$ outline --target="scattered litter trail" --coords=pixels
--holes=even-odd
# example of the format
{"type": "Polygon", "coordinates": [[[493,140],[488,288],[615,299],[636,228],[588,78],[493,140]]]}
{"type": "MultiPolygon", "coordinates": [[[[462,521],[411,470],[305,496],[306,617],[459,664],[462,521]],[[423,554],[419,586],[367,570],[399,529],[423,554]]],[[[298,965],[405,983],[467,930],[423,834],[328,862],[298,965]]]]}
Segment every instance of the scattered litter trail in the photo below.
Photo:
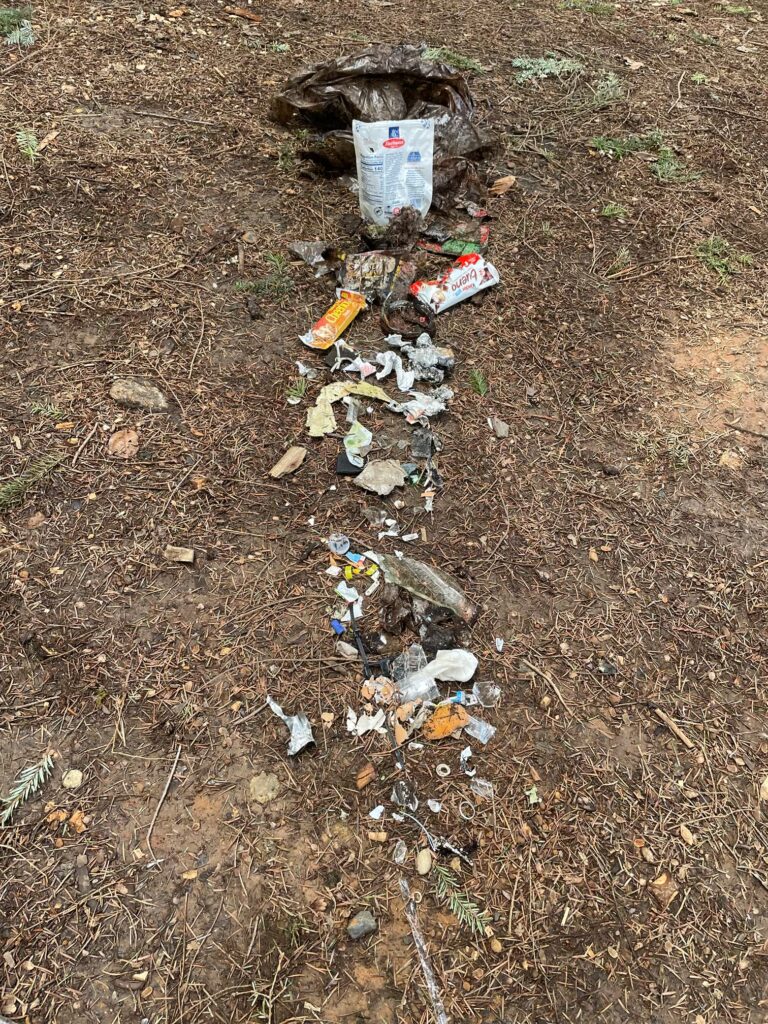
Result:
{"type": "MultiPolygon", "coordinates": [[[[450,226],[421,236],[407,215],[398,225],[398,258],[349,259],[382,238],[360,234],[352,139],[324,146],[331,173],[317,174],[313,130],[272,120],[274,95],[299,68],[414,38],[412,11],[379,4],[301,6],[131,9],[76,0],[65,12],[12,13],[0,59],[10,129],[4,150],[0,509],[0,739],[0,879],[0,1017],[32,1024],[249,1022],[574,1021],[759,1024],[765,1015],[768,892],[765,697],[766,402],[764,265],[768,242],[762,185],[765,24],[752,6],[567,3],[421,11],[418,34],[448,71],[440,100],[467,117],[459,153],[445,153],[435,132],[433,207],[450,226]],[[446,281],[419,290],[430,305],[413,306],[409,287],[472,255],[492,263],[500,283],[441,312],[446,281]],[[436,614],[405,586],[385,582],[396,552],[450,574],[456,615],[436,614]],[[342,335],[350,349],[312,351],[298,339],[331,307],[337,286],[367,297],[342,335]],[[476,188],[492,219],[439,208],[446,190],[476,188]],[[290,738],[305,714],[315,743],[289,756],[290,738]],[[340,583],[363,594],[362,616],[355,631],[340,583]],[[486,745],[468,734],[469,717],[496,728],[486,745]],[[327,384],[381,389],[332,396],[327,384]]],[[[409,95],[396,118],[431,116],[409,95]]]]}

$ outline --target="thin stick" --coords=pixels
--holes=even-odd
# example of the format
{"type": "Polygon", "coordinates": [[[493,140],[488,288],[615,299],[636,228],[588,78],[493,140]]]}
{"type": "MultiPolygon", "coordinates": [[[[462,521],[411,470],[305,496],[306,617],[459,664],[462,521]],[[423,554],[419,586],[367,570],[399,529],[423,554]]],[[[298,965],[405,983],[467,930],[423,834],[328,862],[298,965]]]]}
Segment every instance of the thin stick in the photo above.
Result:
{"type": "Polygon", "coordinates": [[[662,721],[672,734],[676,736],[688,749],[693,749],[696,745],[671,718],[668,714],[658,707],[654,707],[654,714],[662,721]]]}
{"type": "Polygon", "coordinates": [[[538,668],[525,659],[521,659],[522,663],[536,675],[537,675],[551,686],[560,702],[568,713],[573,714],[565,701],[559,689],[549,673],[538,668]]]}
{"type": "Polygon", "coordinates": [[[177,766],[179,761],[182,749],[182,745],[178,745],[174,762],[164,788],[148,830],[146,839],[147,845],[153,861],[156,859],[150,843],[151,836],[161,808],[166,798],[177,766]]]}
{"type": "Polygon", "coordinates": [[[80,455],[93,436],[97,429],[98,424],[94,424],[90,431],[75,453],[72,460],[71,465],[73,467],[75,466],[80,455]]]}
{"type": "Polygon", "coordinates": [[[732,422],[724,421],[726,426],[731,429],[756,437],[763,439],[768,440],[768,434],[755,431],[749,428],[744,427],[732,422]]]}

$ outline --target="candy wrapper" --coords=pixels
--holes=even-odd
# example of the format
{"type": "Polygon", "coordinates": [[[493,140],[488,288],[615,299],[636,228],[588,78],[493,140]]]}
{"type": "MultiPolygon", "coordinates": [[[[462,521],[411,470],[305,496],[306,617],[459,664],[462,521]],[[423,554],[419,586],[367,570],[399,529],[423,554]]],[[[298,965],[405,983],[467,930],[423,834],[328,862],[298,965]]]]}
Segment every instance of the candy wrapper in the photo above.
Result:
{"type": "Polygon", "coordinates": [[[495,267],[478,254],[463,255],[453,264],[451,268],[435,280],[429,281],[417,281],[412,284],[410,290],[413,296],[436,313],[441,312],[489,287],[499,283],[500,277],[495,267]]]}
{"type": "Polygon", "coordinates": [[[366,307],[366,301],[364,296],[357,292],[340,289],[337,293],[337,300],[325,314],[300,339],[307,347],[317,350],[325,350],[330,348],[361,310],[366,307]]]}

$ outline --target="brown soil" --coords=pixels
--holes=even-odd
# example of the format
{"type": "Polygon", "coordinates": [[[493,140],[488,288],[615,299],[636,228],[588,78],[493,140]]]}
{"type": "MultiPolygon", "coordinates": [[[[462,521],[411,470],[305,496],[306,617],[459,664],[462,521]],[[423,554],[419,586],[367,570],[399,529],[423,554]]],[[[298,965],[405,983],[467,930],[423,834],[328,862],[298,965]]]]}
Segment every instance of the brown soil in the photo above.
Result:
{"type": "MultiPolygon", "coordinates": [[[[46,455],[63,461],[1,518],[0,793],[8,794],[19,771],[53,752],[54,774],[0,832],[1,1016],[30,1024],[362,1021],[397,1024],[433,1019],[391,857],[394,840],[404,838],[422,927],[452,1021],[755,1024],[768,1020],[768,830],[758,792],[768,770],[765,708],[768,388],[765,293],[768,34],[757,4],[444,3],[431,9],[393,3],[253,5],[262,23],[226,15],[224,5],[72,4],[34,11],[37,44],[0,54],[5,103],[0,478],[6,482],[46,455]],[[518,186],[491,202],[491,254],[503,285],[439,319],[440,340],[456,348],[455,399],[440,425],[444,487],[429,517],[416,490],[382,504],[421,536],[411,553],[454,571],[483,612],[463,640],[503,689],[495,739],[473,757],[496,794],[464,822],[458,738],[406,756],[421,797],[442,800],[439,829],[458,843],[477,843],[474,869],[460,868],[461,883],[492,919],[492,935],[473,937],[412,869],[419,835],[407,822],[370,822],[368,810],[389,800],[395,769],[384,740],[353,741],[344,727],[347,705],[359,706],[359,668],[336,657],[327,622],[332,589],[323,537],[342,529],[363,549],[379,544],[362,508],[379,504],[333,473],[339,436],[309,442],[302,424],[317,384],[297,407],[285,402],[305,328],[328,306],[329,284],[292,264],[287,295],[266,294],[253,321],[236,282],[261,280],[291,238],[343,240],[340,220],[357,202],[341,182],[305,176],[294,135],[267,119],[269,97],[294,68],[375,42],[406,39],[448,46],[488,67],[471,78],[483,121],[501,140],[488,175],[516,174],[518,186]],[[658,129],[680,165],[678,177],[660,181],[649,153],[611,161],[588,144],[593,136],[624,138],[658,129]],[[169,397],[167,415],[127,411],[108,398],[111,381],[125,373],[152,381],[169,397]],[[583,62],[582,75],[520,86],[511,60],[555,51],[583,62]],[[289,761],[284,726],[263,707],[266,692],[312,719],[318,746],[289,761]],[[695,252],[714,234],[751,259],[721,278],[695,252]],[[291,443],[307,443],[310,455],[296,475],[274,482],[265,473],[291,443]],[[264,770],[278,775],[280,795],[264,807],[249,800],[248,779],[264,770]],[[139,454],[123,462],[107,453],[108,436],[126,426],[139,432],[139,454]],[[58,133],[31,164],[12,137],[17,128],[58,133]],[[379,930],[357,944],[346,938],[347,918],[367,906],[379,930]],[[194,566],[164,562],[166,543],[194,546],[194,566]],[[368,755],[380,777],[360,794],[353,780],[368,755]],[[601,73],[621,81],[611,103],[594,100],[601,73]],[[486,425],[490,413],[510,423],[510,438],[499,442],[486,425]],[[693,742],[690,750],[653,711],[657,705],[693,742]],[[491,383],[484,400],[469,387],[473,368],[491,383]],[[61,787],[67,768],[85,773],[80,790],[61,787]],[[623,216],[600,215],[609,202],[625,207],[623,216]]],[[[401,457],[402,423],[378,408],[369,418],[381,457],[401,457]]],[[[375,316],[354,324],[351,339],[379,341],[375,316]]]]}

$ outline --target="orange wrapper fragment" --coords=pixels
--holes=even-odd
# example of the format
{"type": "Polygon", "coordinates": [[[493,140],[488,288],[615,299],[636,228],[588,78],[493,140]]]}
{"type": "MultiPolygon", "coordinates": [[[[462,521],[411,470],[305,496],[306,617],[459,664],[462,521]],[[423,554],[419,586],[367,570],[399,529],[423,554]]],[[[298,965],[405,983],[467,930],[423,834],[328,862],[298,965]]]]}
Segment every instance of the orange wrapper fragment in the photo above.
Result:
{"type": "Polygon", "coordinates": [[[317,350],[325,350],[331,347],[361,310],[366,307],[366,301],[363,295],[357,292],[345,290],[339,290],[337,300],[327,312],[300,339],[307,347],[317,350]]]}

